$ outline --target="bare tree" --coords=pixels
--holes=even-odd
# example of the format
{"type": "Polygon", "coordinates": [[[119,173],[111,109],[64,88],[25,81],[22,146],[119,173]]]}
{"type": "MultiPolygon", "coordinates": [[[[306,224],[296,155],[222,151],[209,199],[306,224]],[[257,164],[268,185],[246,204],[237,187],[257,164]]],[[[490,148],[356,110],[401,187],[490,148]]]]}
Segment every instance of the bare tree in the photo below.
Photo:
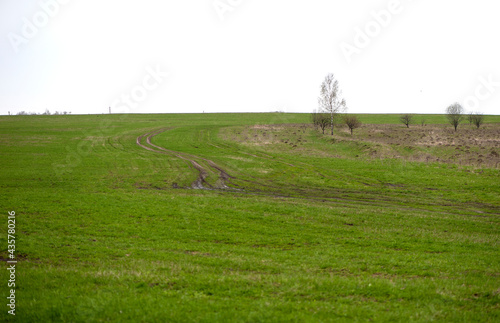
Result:
{"type": "Polygon", "coordinates": [[[335,119],[339,113],[346,111],[346,102],[344,98],[342,98],[342,93],[339,87],[338,80],[336,80],[334,75],[330,73],[325,78],[321,85],[321,91],[318,100],[320,110],[318,111],[325,113],[329,113],[330,115],[331,135],[333,135],[333,131],[335,123],[335,119]]]}
{"type": "Polygon", "coordinates": [[[400,116],[400,121],[407,126],[408,129],[409,127],[409,126],[412,122],[413,116],[412,114],[404,114],[400,116]]]}
{"type": "Polygon", "coordinates": [[[450,105],[446,110],[447,117],[449,122],[452,126],[454,126],[455,131],[457,131],[457,128],[460,123],[463,119],[464,118],[463,114],[464,110],[462,106],[458,103],[453,103],[455,104],[450,105]]]}
{"type": "Polygon", "coordinates": [[[325,133],[325,130],[328,125],[329,125],[330,121],[330,116],[326,113],[317,112],[316,109],[312,114],[312,121],[315,126],[320,128],[321,129],[323,134],[325,133]]]}
{"type": "Polygon", "coordinates": [[[478,112],[471,112],[470,116],[472,117],[472,122],[479,130],[480,126],[484,123],[484,115],[478,112]]]}
{"type": "Polygon", "coordinates": [[[362,124],[361,122],[356,116],[352,115],[347,115],[344,117],[344,121],[345,123],[348,127],[351,133],[352,136],[353,134],[353,130],[360,127],[362,124]]]}
{"type": "Polygon", "coordinates": [[[421,119],[421,125],[422,127],[425,126],[426,122],[426,118],[423,114],[422,116],[421,119]]]}

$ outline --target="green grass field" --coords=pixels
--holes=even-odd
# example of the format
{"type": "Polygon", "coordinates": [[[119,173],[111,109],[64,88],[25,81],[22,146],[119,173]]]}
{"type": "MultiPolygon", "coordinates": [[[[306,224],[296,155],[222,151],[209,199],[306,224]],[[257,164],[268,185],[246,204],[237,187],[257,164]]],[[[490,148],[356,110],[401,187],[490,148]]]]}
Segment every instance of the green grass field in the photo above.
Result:
{"type": "Polygon", "coordinates": [[[481,130],[462,123],[456,134],[442,115],[426,115],[426,126],[398,124],[398,115],[359,115],[364,125],[351,136],[345,128],[336,128],[334,136],[323,135],[309,124],[309,114],[267,114],[84,115],[66,116],[0,116],[1,186],[1,261],[9,261],[7,212],[15,211],[16,302],[15,317],[7,313],[9,271],[1,270],[0,289],[4,302],[0,321],[37,322],[273,322],[389,321],[408,322],[500,322],[500,116],[488,116],[481,130]]]}

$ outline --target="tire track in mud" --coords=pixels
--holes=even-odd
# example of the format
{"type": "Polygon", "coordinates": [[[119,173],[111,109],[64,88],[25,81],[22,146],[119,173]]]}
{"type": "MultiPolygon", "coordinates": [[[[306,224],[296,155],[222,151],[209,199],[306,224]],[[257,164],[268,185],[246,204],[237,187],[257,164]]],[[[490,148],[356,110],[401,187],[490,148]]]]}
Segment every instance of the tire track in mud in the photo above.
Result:
{"type": "Polygon", "coordinates": [[[183,153],[167,149],[163,147],[156,145],[151,142],[152,138],[172,128],[164,128],[159,130],[147,133],[137,137],[136,142],[139,146],[151,152],[160,153],[176,157],[185,161],[189,165],[198,171],[198,178],[191,184],[191,188],[198,189],[232,189],[228,185],[230,181],[234,177],[230,175],[222,168],[209,159],[186,153],[183,153]],[[206,179],[215,171],[218,175],[217,182],[212,186],[206,179]],[[202,165],[196,160],[202,160],[209,166],[207,167],[202,165]],[[144,137],[147,145],[142,143],[144,137]]]}
{"type": "MultiPolygon", "coordinates": [[[[216,190],[230,190],[247,193],[277,197],[286,197],[290,194],[283,192],[284,187],[277,185],[273,181],[255,177],[247,174],[240,174],[236,177],[230,175],[222,168],[210,160],[196,155],[175,151],[156,145],[151,142],[152,138],[174,127],[170,127],[150,132],[137,137],[136,142],[139,146],[151,152],[169,155],[184,160],[187,164],[198,172],[198,178],[191,184],[191,188],[197,189],[216,190]],[[214,170],[218,175],[218,179],[214,186],[208,183],[207,179],[214,170]],[[251,190],[236,187],[240,186],[230,181],[237,178],[239,182],[244,182],[250,184],[251,190]],[[233,187],[227,186],[232,183],[233,187]],[[143,142],[145,138],[145,145],[143,142]]],[[[305,196],[315,199],[319,198],[349,200],[347,199],[329,196],[331,194],[325,194],[324,190],[310,187],[306,187],[288,184],[288,188],[293,188],[295,193],[289,196],[295,195],[304,197],[305,196]]],[[[263,156],[259,156],[230,147],[225,148],[209,143],[207,143],[215,148],[233,150],[238,153],[273,161],[279,164],[283,164],[295,168],[304,168],[304,166],[312,166],[305,163],[300,167],[290,164],[278,158],[262,153],[263,156]]],[[[318,173],[322,177],[326,176],[318,173]]]]}
{"type": "MultiPolygon", "coordinates": [[[[173,127],[169,128],[165,128],[138,136],[136,139],[136,144],[145,149],[152,152],[172,156],[180,159],[184,161],[198,172],[198,178],[191,184],[191,188],[195,189],[216,190],[227,190],[243,192],[243,189],[228,186],[228,184],[238,185],[231,183],[231,179],[236,179],[236,177],[230,175],[222,168],[210,160],[196,155],[174,151],[154,144],[151,141],[152,138],[168,130],[173,129],[173,127]],[[215,170],[218,174],[218,180],[214,186],[208,183],[206,180],[209,175],[211,170],[215,170]],[[205,162],[209,167],[205,167],[196,161],[199,160],[205,162]]],[[[260,182],[252,176],[249,176],[255,180],[239,178],[239,180],[261,188],[261,189],[254,189],[250,191],[245,191],[245,193],[271,195],[277,197],[285,197],[278,193],[281,189],[274,185],[260,182]],[[262,189],[271,189],[271,191],[263,191],[262,189]]],[[[262,157],[254,156],[261,159],[262,157]]]]}
{"type": "MultiPolygon", "coordinates": [[[[150,141],[153,137],[174,127],[162,129],[142,135],[137,138],[137,144],[142,147],[148,150],[159,153],[165,153],[184,160],[197,170],[199,175],[196,181],[192,183],[191,187],[201,189],[230,189],[242,192],[242,188],[235,188],[236,184],[229,181],[232,179],[238,179],[238,181],[247,183],[251,185],[253,193],[263,193],[277,197],[282,195],[283,188],[276,184],[271,180],[267,180],[246,174],[238,174],[242,176],[235,177],[230,175],[222,168],[209,159],[187,153],[177,152],[154,144],[150,141]],[[210,168],[218,172],[218,181],[215,186],[212,186],[204,180],[208,177],[210,168]],[[209,170],[201,165],[195,160],[200,160],[204,162],[209,166],[209,170]],[[149,146],[143,145],[141,142],[143,138],[146,138],[146,142],[149,146]],[[229,188],[228,183],[234,184],[229,188]]],[[[274,162],[298,169],[304,169],[304,166],[312,167],[312,165],[300,162],[303,166],[302,167],[290,164],[280,158],[266,154],[262,152],[257,152],[260,156],[237,149],[228,145],[222,144],[225,148],[214,144],[207,140],[207,144],[215,148],[223,150],[227,150],[261,159],[270,160],[274,162]]],[[[307,191],[315,190],[309,187],[306,188],[291,184],[287,185],[294,188],[301,196],[307,191]]],[[[317,172],[321,177],[325,176],[317,172]]],[[[251,191],[244,190],[248,193],[251,191]]]]}

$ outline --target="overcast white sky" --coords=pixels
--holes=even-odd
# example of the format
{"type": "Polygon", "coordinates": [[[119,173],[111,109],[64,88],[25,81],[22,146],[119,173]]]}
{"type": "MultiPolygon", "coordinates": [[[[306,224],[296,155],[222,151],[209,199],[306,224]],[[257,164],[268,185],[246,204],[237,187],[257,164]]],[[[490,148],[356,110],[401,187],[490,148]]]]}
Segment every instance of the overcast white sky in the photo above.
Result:
{"type": "Polygon", "coordinates": [[[264,112],[268,111],[309,112],[316,108],[320,85],[327,73],[334,73],[347,100],[349,113],[442,113],[449,104],[458,101],[466,107],[488,114],[500,114],[500,2],[491,0],[307,0],[84,0],[0,0],[0,114],[16,113],[21,110],[42,112],[46,109],[79,113],[106,113],[113,104],[113,112],[158,113],[199,112],[264,112]],[[162,72],[153,79],[148,71],[158,69],[162,72]]]}

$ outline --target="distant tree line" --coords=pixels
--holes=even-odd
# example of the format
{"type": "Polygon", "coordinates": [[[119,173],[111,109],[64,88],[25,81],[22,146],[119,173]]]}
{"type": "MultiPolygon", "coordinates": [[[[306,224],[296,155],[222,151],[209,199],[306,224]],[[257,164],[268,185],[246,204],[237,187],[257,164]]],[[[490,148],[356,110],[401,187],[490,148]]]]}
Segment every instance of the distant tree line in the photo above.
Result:
{"type": "Polygon", "coordinates": [[[16,114],[19,115],[64,115],[71,114],[71,112],[63,111],[62,112],[56,111],[53,113],[52,113],[47,109],[45,112],[41,113],[31,112],[21,111],[16,114]]]}

